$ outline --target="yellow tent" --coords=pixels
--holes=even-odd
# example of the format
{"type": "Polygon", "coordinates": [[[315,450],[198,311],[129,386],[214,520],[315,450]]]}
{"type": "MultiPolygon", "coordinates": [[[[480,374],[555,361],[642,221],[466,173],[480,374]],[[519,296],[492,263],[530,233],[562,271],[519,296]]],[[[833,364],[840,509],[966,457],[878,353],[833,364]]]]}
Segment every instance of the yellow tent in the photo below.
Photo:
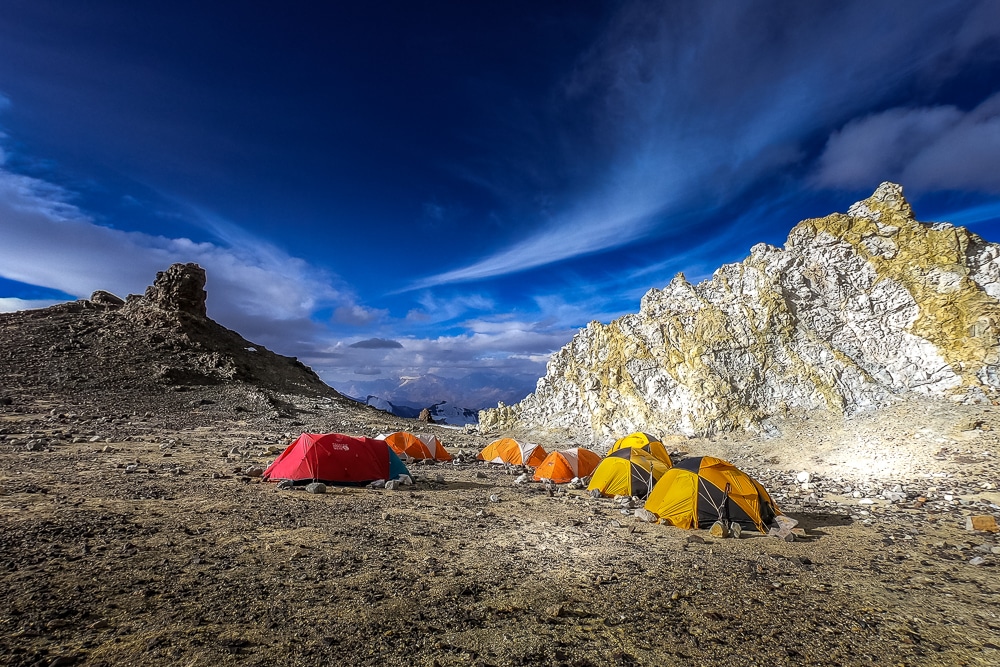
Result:
{"type": "Polygon", "coordinates": [[[662,461],[641,449],[626,447],[607,455],[593,472],[588,490],[598,489],[605,496],[628,495],[644,498],[650,493],[656,481],[662,477],[670,468],[670,464],[662,461]]]}
{"type": "Polygon", "coordinates": [[[657,437],[643,432],[635,432],[616,441],[609,450],[609,454],[625,448],[639,449],[662,461],[670,466],[671,460],[667,451],[661,440],[657,437]]]}
{"type": "Polygon", "coordinates": [[[666,522],[682,528],[695,528],[722,520],[728,523],[737,522],[748,527],[752,525],[763,534],[767,527],[780,512],[762,485],[727,461],[713,457],[706,456],[683,460],[664,474],[656,484],[645,503],[645,508],[666,522]]]}

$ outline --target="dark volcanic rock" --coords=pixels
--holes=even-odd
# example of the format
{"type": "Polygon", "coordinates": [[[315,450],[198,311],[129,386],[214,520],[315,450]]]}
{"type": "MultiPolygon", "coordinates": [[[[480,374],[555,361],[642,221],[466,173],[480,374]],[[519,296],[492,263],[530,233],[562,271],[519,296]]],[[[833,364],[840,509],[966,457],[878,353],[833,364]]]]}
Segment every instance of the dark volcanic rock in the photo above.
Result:
{"type": "Polygon", "coordinates": [[[90,300],[91,304],[114,308],[123,306],[126,302],[119,297],[111,293],[104,290],[96,290],[91,296],[90,300]]]}

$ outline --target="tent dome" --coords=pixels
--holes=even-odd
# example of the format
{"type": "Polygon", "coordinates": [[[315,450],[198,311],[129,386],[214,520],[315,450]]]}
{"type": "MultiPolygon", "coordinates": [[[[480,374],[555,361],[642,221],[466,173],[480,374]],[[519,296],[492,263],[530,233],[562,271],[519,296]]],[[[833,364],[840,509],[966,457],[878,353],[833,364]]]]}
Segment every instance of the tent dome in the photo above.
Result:
{"type": "Polygon", "coordinates": [[[762,485],[727,461],[714,457],[706,456],[683,460],[664,474],[656,484],[645,504],[645,508],[666,522],[682,528],[694,528],[720,520],[739,523],[748,527],[753,526],[762,533],[780,512],[762,485]]]}
{"type": "Polygon", "coordinates": [[[264,471],[263,480],[289,479],[296,482],[317,481],[334,484],[362,484],[381,479],[393,479],[410,472],[385,441],[362,437],[355,437],[337,433],[325,434],[315,434],[303,433],[264,471]]]}

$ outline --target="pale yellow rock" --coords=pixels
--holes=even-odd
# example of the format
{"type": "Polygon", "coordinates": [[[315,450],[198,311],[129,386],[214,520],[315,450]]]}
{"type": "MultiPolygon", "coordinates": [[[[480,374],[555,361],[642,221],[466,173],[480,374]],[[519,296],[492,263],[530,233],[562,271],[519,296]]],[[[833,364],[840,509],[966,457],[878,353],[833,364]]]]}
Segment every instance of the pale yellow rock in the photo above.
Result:
{"type": "Polygon", "coordinates": [[[568,434],[599,447],[629,431],[644,430],[658,434],[705,435],[737,429],[767,430],[770,419],[797,410],[823,410],[846,414],[877,408],[910,393],[986,403],[997,398],[1000,388],[1000,248],[963,228],[917,221],[899,186],[885,182],[867,199],[850,207],[849,212],[803,221],[793,228],[783,249],[758,243],[743,262],[721,266],[708,281],[693,285],[680,273],[663,289],[652,289],[643,297],[639,311],[605,324],[592,322],[551,358],[534,392],[518,404],[480,412],[480,429],[486,433],[520,429],[568,434]]]}

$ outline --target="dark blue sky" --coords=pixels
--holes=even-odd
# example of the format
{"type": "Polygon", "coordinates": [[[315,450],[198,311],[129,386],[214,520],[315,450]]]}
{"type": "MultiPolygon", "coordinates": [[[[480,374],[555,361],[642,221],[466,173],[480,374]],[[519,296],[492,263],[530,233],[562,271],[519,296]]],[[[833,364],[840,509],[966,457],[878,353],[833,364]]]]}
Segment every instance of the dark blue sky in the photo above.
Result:
{"type": "Polygon", "coordinates": [[[989,240],[1000,240],[1000,5],[985,1],[514,3],[87,2],[7,0],[0,10],[0,309],[11,310],[87,296],[95,289],[137,294],[172,261],[197,261],[209,271],[209,315],[255,341],[308,362],[332,385],[350,394],[374,393],[417,404],[444,399],[474,406],[522,398],[544,372],[544,360],[586,323],[636,311],[643,292],[666,284],[677,271],[702,280],[722,263],[741,260],[757,241],[780,245],[796,221],[846,209],[886,179],[901,183],[921,219],[965,223],[989,240]]]}

